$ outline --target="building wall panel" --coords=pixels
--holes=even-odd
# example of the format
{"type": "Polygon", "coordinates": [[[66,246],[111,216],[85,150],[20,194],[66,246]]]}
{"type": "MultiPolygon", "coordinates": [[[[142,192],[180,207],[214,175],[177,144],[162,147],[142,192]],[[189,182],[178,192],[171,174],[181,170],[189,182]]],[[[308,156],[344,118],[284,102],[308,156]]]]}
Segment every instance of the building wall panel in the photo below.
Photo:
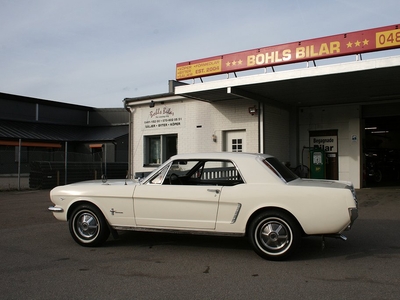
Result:
{"type": "Polygon", "coordinates": [[[249,152],[258,152],[258,118],[248,113],[248,108],[255,105],[255,102],[250,100],[230,101],[223,101],[214,103],[210,103],[196,100],[187,99],[183,101],[167,102],[163,104],[157,102],[154,107],[149,107],[149,104],[135,106],[132,113],[133,121],[133,138],[131,142],[132,152],[132,174],[140,172],[148,172],[155,168],[145,167],[143,163],[144,159],[144,136],[157,135],[178,134],[178,142],[177,149],[178,153],[209,152],[217,152],[224,151],[224,132],[235,130],[246,130],[246,150],[249,152]],[[155,123],[148,123],[156,120],[154,116],[159,112],[161,117],[164,111],[172,113],[170,118],[175,120],[171,123],[180,122],[180,125],[172,126],[159,126],[162,122],[164,118],[159,118],[155,123]],[[146,123],[148,127],[144,126],[146,123]]]}

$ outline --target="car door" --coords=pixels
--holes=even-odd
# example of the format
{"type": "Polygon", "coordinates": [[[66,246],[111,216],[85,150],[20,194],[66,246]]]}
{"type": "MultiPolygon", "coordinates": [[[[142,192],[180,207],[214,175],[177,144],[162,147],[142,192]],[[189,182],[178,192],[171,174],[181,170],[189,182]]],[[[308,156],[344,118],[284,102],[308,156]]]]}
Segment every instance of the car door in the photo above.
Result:
{"type": "Polygon", "coordinates": [[[175,162],[156,173],[152,178],[145,183],[136,187],[134,194],[134,209],[136,225],[142,227],[157,227],[195,229],[215,229],[219,199],[222,187],[209,184],[200,184],[201,168],[201,162],[197,161],[183,162],[175,162]],[[175,184],[172,179],[175,174],[178,178],[177,172],[181,178],[185,178],[185,182],[175,184]]]}
{"type": "Polygon", "coordinates": [[[232,162],[225,160],[194,160],[176,160],[162,167],[147,179],[148,180],[136,188],[134,194],[134,209],[136,222],[137,226],[161,227],[189,229],[206,229],[210,230],[215,229],[220,198],[224,186],[229,185],[235,185],[243,182],[240,175],[235,166],[232,162]]]}
{"type": "Polygon", "coordinates": [[[136,222],[137,226],[165,227],[201,229],[215,229],[216,219],[219,199],[221,187],[209,186],[166,185],[157,185],[147,184],[136,187],[134,195],[134,209],[136,222]]]}

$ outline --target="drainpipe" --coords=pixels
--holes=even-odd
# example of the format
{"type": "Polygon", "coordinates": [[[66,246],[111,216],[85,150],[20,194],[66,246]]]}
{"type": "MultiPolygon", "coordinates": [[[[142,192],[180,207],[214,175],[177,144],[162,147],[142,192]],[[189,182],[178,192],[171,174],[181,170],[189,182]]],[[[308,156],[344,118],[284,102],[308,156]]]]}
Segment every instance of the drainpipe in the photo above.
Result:
{"type": "Polygon", "coordinates": [[[136,109],[132,107],[127,105],[128,98],[127,98],[125,99],[124,100],[124,107],[129,113],[129,124],[128,153],[128,173],[127,177],[131,179],[134,179],[133,168],[133,149],[132,144],[134,140],[133,129],[133,118],[134,120],[133,114],[135,110],[136,109]]]}

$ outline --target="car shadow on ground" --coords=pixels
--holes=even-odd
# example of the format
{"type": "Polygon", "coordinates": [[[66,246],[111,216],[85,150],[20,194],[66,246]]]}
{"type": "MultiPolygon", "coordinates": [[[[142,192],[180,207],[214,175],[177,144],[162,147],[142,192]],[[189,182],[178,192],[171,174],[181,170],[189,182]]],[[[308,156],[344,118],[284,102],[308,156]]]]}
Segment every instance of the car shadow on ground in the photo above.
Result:
{"type": "Polygon", "coordinates": [[[252,250],[246,238],[244,237],[212,236],[177,233],[179,234],[167,233],[141,232],[129,231],[124,232],[119,232],[119,237],[117,240],[109,239],[106,243],[115,247],[136,246],[152,248],[159,246],[168,245],[191,247],[222,248],[243,249],[247,249],[252,250]]]}
{"type": "MultiPolygon", "coordinates": [[[[293,261],[313,260],[342,257],[346,260],[361,258],[366,256],[385,257],[397,254],[400,248],[399,239],[393,241],[394,237],[388,236],[386,242],[381,243],[377,248],[374,239],[381,235],[380,228],[388,226],[400,226],[399,222],[391,221],[397,224],[385,224],[380,220],[360,220],[358,226],[362,226],[363,230],[354,230],[349,236],[348,240],[344,241],[340,239],[318,236],[305,237],[302,239],[301,246],[288,260],[293,261]],[[365,228],[371,229],[365,232],[365,228]]],[[[138,232],[129,231],[125,232],[120,232],[120,237],[116,240],[110,238],[105,245],[107,247],[146,247],[150,249],[167,246],[171,247],[175,247],[178,252],[180,248],[200,248],[237,250],[253,252],[251,245],[246,237],[239,237],[211,236],[184,234],[158,233],[138,232]]]]}

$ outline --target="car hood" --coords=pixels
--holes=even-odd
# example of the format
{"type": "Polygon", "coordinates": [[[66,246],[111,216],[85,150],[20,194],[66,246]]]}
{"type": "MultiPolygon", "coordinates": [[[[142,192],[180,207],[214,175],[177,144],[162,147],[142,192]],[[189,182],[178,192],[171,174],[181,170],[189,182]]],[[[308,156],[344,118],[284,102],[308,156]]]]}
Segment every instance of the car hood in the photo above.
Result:
{"type": "Polygon", "coordinates": [[[352,189],[353,185],[351,182],[347,181],[330,180],[316,179],[309,179],[299,178],[288,183],[288,185],[299,186],[319,187],[338,188],[343,188],[352,189]]]}
{"type": "Polygon", "coordinates": [[[111,179],[106,181],[100,180],[94,180],[78,182],[70,184],[68,185],[73,187],[82,186],[90,186],[109,185],[137,185],[140,183],[139,182],[135,180],[125,179],[111,179]]]}

